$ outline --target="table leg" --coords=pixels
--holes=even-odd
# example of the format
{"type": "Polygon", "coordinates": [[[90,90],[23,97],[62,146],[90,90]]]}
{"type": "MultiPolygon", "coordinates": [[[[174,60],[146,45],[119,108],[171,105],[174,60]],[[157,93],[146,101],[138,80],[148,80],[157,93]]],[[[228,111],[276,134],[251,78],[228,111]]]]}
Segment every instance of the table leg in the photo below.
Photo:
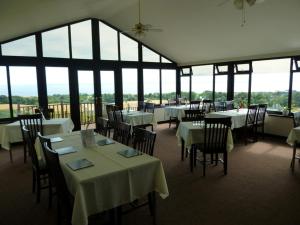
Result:
{"type": "Polygon", "coordinates": [[[185,145],[185,140],[184,142],[183,138],[181,138],[181,161],[184,161],[184,157],[185,145]]]}
{"type": "Polygon", "coordinates": [[[290,166],[292,170],[293,173],[294,171],[295,158],[296,152],[296,147],[297,143],[295,140],[293,147],[293,152],[291,164],[290,166]]]}

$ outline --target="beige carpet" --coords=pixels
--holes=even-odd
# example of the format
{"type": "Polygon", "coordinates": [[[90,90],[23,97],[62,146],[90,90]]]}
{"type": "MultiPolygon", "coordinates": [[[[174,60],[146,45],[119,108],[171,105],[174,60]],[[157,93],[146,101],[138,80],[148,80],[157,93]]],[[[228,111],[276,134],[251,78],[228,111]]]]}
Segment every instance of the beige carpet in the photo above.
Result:
{"type": "MultiPolygon", "coordinates": [[[[159,157],[163,163],[169,188],[170,196],[164,200],[157,197],[158,225],[214,225],[218,224],[229,225],[295,225],[300,224],[300,167],[297,162],[294,175],[289,168],[292,150],[286,143],[284,139],[267,138],[263,141],[248,145],[236,144],[234,150],[229,154],[228,175],[223,175],[222,165],[208,167],[206,177],[203,179],[201,166],[197,166],[193,174],[189,171],[188,160],[180,161],[180,149],[177,145],[176,132],[173,128],[169,129],[167,124],[162,124],[157,127],[157,138],[155,156],[159,157]]],[[[43,193],[40,205],[35,203],[35,196],[31,192],[31,174],[30,163],[23,164],[22,145],[13,147],[14,163],[10,164],[8,151],[0,150],[0,225],[17,225],[21,224],[40,225],[56,224],[55,207],[48,211],[47,206],[47,194],[43,193]]],[[[144,208],[123,217],[123,224],[129,225],[142,224],[152,224],[148,209],[144,208]]],[[[101,218],[92,218],[90,224],[101,224],[101,218]]]]}

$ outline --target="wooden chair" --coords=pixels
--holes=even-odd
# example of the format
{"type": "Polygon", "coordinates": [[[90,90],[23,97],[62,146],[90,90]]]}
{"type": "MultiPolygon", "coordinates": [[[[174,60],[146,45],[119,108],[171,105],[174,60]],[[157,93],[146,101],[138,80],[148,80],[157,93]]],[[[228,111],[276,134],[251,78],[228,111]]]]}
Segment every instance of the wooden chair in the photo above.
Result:
{"type": "MultiPolygon", "coordinates": [[[[177,128],[178,119],[179,118],[170,116],[169,119],[169,129],[171,126],[171,124],[174,120],[176,122],[176,126],[177,128]]],[[[173,99],[168,99],[168,105],[171,106],[176,106],[177,104],[176,98],[175,100],[173,99]]]]}
{"type": "Polygon", "coordinates": [[[250,137],[251,139],[252,137],[252,141],[256,140],[255,133],[255,129],[256,115],[258,107],[258,105],[250,105],[248,108],[248,109],[245,122],[245,126],[243,127],[244,131],[244,136],[245,144],[247,144],[250,137]]]}
{"type": "Polygon", "coordinates": [[[226,110],[225,103],[226,102],[219,101],[218,102],[214,102],[214,110],[212,110],[217,112],[220,111],[225,111],[226,110]]]}
{"type": "Polygon", "coordinates": [[[36,202],[38,203],[40,202],[41,190],[46,189],[48,189],[49,193],[49,208],[51,207],[52,203],[52,186],[49,177],[48,169],[45,164],[41,164],[41,163],[38,158],[34,145],[34,143],[30,136],[30,131],[25,127],[27,126],[22,126],[22,131],[24,135],[25,142],[31,156],[32,166],[32,190],[33,194],[36,190],[36,202]]]}
{"type": "Polygon", "coordinates": [[[181,119],[183,120],[181,121],[203,121],[205,115],[203,111],[199,109],[195,109],[197,110],[185,110],[185,117],[181,119]]]}
{"type": "Polygon", "coordinates": [[[216,166],[219,161],[223,163],[224,167],[224,174],[227,175],[227,166],[228,162],[227,151],[227,143],[228,131],[231,127],[231,117],[224,117],[220,118],[204,118],[205,125],[204,130],[204,141],[203,145],[197,146],[199,147],[194,146],[190,155],[191,159],[190,161],[191,165],[191,170],[193,170],[193,167],[196,161],[197,155],[197,148],[199,148],[202,153],[203,159],[202,163],[203,165],[203,176],[205,176],[206,170],[206,165],[209,161],[211,163],[215,162],[216,166]],[[219,154],[223,154],[223,159],[219,159],[219,154]],[[207,155],[209,155],[211,159],[207,160],[207,155]]]}
{"type": "Polygon", "coordinates": [[[58,153],[54,151],[49,147],[47,143],[44,143],[42,146],[43,151],[45,156],[46,162],[49,169],[49,174],[51,182],[55,185],[56,189],[56,194],[58,198],[57,201],[58,225],[64,218],[66,223],[67,224],[71,225],[72,212],[74,199],[73,198],[69,191],[66,183],[65,178],[60,165],[58,153]],[[65,215],[65,218],[61,217],[65,215]]]}
{"type": "Polygon", "coordinates": [[[145,129],[139,128],[135,128],[133,132],[133,148],[134,148],[142,152],[150,155],[153,156],[154,146],[156,138],[156,133],[154,132],[149,131],[145,129]]]}
{"type": "Polygon", "coordinates": [[[114,128],[113,139],[118,142],[127,145],[129,145],[129,141],[131,136],[131,125],[127,123],[121,122],[122,123],[117,123],[116,127],[114,128]]]}
{"type": "Polygon", "coordinates": [[[43,134],[43,121],[42,114],[40,113],[36,114],[26,115],[18,115],[18,119],[20,123],[20,128],[22,132],[23,141],[24,147],[24,163],[26,163],[27,159],[27,155],[26,142],[24,136],[23,130],[23,126],[27,126],[26,127],[29,131],[29,136],[33,143],[34,143],[35,140],[37,136],[37,132],[41,132],[39,133],[43,134]]]}
{"type": "Polygon", "coordinates": [[[199,100],[194,100],[190,101],[190,110],[195,110],[200,109],[200,107],[201,101],[199,100]]]}
{"type": "MultiPolygon", "coordinates": [[[[295,162],[296,159],[298,159],[299,164],[300,162],[300,155],[295,153],[297,152],[296,151],[300,144],[298,143],[294,143],[292,157],[291,164],[290,166],[292,170],[292,172],[294,172],[295,162]]],[[[294,128],[300,126],[300,112],[294,112],[293,114],[292,112],[293,122],[294,128]]]]}
{"type": "Polygon", "coordinates": [[[145,102],[143,101],[138,101],[138,106],[137,110],[140,111],[144,111],[145,109],[145,102]]]}
{"type": "Polygon", "coordinates": [[[265,116],[267,108],[267,104],[259,104],[258,107],[256,115],[255,128],[255,135],[257,139],[258,133],[258,128],[261,128],[262,137],[264,138],[264,128],[265,116]]]}
{"type": "Polygon", "coordinates": [[[55,116],[54,112],[54,108],[50,108],[42,110],[38,108],[36,109],[35,110],[35,114],[39,113],[43,113],[44,117],[47,119],[53,119],[55,116]]]}
{"type": "Polygon", "coordinates": [[[225,102],[226,106],[226,110],[233,110],[234,108],[234,102],[232,101],[227,101],[225,102]]]}
{"type": "MultiPolygon", "coordinates": [[[[153,103],[145,103],[144,107],[144,111],[150,113],[152,113],[154,117],[155,104],[153,103]]],[[[147,127],[151,127],[151,131],[153,131],[153,124],[149,123],[147,124],[143,124],[135,126],[137,128],[141,128],[146,129],[147,127]]]]}
{"type": "Polygon", "coordinates": [[[114,120],[117,124],[118,123],[124,122],[122,110],[115,110],[114,112],[113,110],[114,120]]]}
{"type": "Polygon", "coordinates": [[[202,111],[206,113],[206,114],[209,113],[214,110],[215,106],[214,108],[214,102],[212,100],[204,99],[202,102],[202,111]]]}
{"type": "Polygon", "coordinates": [[[101,117],[98,117],[96,121],[96,131],[100,134],[104,136],[106,136],[110,137],[110,133],[109,120],[105,118],[101,117]]]}
{"type": "MultiPolygon", "coordinates": [[[[138,150],[146,154],[153,156],[156,137],[156,133],[151,131],[140,128],[134,128],[133,135],[133,148],[138,150]]],[[[150,214],[152,215],[153,220],[153,224],[156,224],[156,201],[155,192],[150,192],[147,197],[148,197],[147,200],[139,199],[137,199],[129,204],[132,206],[132,207],[122,212],[124,214],[126,214],[141,207],[149,205],[150,214]]]]}

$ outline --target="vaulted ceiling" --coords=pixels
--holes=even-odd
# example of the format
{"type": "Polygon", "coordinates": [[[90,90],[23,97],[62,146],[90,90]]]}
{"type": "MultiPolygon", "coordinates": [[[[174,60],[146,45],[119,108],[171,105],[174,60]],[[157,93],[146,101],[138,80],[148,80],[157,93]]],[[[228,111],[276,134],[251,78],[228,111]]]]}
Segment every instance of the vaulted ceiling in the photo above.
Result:
{"type": "MultiPolygon", "coordinates": [[[[251,7],[246,6],[245,11],[246,23],[242,28],[242,11],[235,8],[232,0],[210,0],[141,0],[141,10],[142,22],[163,29],[163,32],[149,32],[141,41],[181,65],[194,64],[270,57],[300,55],[300,0],[266,0],[251,7]]],[[[16,0],[0,0],[0,42],[22,35],[85,18],[99,18],[122,30],[127,30],[138,21],[138,0],[28,0],[24,1],[16,0]]]]}

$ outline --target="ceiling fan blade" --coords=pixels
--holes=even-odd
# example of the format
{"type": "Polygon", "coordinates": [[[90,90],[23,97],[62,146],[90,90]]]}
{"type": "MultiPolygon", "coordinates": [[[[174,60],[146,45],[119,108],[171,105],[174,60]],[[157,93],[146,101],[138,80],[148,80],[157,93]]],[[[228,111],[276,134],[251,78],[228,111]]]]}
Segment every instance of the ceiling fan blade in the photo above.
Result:
{"type": "Polygon", "coordinates": [[[229,0],[224,0],[218,4],[218,6],[222,6],[228,3],[229,2],[231,1],[229,0]]]}
{"type": "Polygon", "coordinates": [[[242,10],[244,7],[244,0],[234,0],[234,2],[233,2],[235,7],[240,10],[242,10]]]}
{"type": "Polygon", "coordinates": [[[148,29],[148,31],[155,32],[162,32],[163,30],[164,29],[156,28],[152,28],[148,29]]]}
{"type": "Polygon", "coordinates": [[[254,5],[256,2],[256,0],[246,0],[249,5],[250,6],[254,5]]]}

